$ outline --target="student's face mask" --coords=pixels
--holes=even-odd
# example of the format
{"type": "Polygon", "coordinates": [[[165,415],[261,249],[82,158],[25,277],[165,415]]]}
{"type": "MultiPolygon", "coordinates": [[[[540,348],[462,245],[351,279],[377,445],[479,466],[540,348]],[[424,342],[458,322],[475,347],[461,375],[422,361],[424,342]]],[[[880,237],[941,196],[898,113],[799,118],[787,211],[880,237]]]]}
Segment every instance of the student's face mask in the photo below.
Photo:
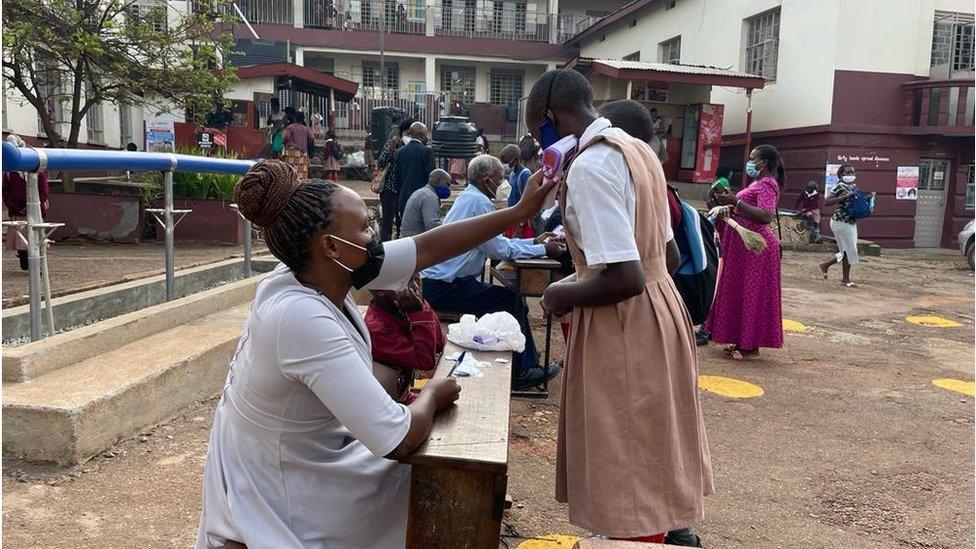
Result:
{"type": "Polygon", "coordinates": [[[385,256],[384,248],[379,233],[374,233],[373,237],[365,246],[359,245],[332,234],[326,235],[347,245],[363,251],[366,255],[364,262],[360,265],[356,267],[351,267],[337,259],[333,259],[334,262],[351,274],[353,286],[357,289],[361,289],[378,276],[380,272],[385,256]]]}
{"type": "Polygon", "coordinates": [[[545,107],[543,111],[543,116],[544,122],[538,126],[540,134],[540,140],[542,151],[555,143],[561,138],[555,127],[554,121],[549,106],[555,81],[560,77],[558,73],[550,82],[550,84],[547,95],[545,107]]]}
{"type": "Polygon", "coordinates": [[[848,174],[850,175],[845,175],[841,177],[841,180],[846,183],[852,183],[856,180],[856,176],[852,174],[848,174]]]}

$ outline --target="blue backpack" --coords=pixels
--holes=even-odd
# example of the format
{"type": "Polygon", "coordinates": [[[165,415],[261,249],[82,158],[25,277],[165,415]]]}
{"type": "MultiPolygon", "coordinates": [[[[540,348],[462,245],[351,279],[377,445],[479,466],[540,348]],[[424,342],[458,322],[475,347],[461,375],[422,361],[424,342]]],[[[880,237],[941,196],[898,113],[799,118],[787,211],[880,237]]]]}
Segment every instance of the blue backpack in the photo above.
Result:
{"type": "Polygon", "coordinates": [[[855,186],[852,189],[853,195],[848,201],[845,207],[848,214],[855,220],[863,219],[871,216],[872,210],[870,202],[866,194],[859,188],[855,186]]]}

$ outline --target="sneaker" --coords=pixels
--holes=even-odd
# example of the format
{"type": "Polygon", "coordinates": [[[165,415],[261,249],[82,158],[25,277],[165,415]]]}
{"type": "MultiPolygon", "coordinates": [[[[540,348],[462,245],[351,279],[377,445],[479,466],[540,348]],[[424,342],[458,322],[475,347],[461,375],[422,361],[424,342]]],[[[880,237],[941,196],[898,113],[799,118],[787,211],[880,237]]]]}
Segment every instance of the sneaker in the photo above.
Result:
{"type": "Polygon", "coordinates": [[[697,346],[705,346],[709,344],[711,333],[703,329],[702,329],[695,333],[695,337],[697,346]]]}
{"type": "Polygon", "coordinates": [[[549,365],[548,372],[539,367],[532,367],[520,376],[513,378],[513,391],[523,392],[532,390],[556,377],[562,369],[562,364],[555,362],[549,365]]]}

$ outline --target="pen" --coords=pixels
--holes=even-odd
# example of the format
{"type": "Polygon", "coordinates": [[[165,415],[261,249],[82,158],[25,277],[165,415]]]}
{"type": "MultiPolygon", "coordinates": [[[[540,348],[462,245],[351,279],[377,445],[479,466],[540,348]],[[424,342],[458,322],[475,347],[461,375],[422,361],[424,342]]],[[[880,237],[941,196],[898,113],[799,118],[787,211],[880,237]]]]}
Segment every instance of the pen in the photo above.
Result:
{"type": "Polygon", "coordinates": [[[462,353],[460,354],[449,372],[446,377],[451,377],[457,367],[464,359],[466,355],[466,351],[462,351],[462,353]]]}

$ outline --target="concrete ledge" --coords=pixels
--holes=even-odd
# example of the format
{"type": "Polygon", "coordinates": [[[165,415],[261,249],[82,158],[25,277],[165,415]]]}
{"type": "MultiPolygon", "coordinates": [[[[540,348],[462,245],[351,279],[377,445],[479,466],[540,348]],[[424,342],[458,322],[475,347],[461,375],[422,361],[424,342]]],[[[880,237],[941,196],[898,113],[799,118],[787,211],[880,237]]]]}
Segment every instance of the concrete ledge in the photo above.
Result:
{"type": "Polygon", "coordinates": [[[79,463],[149,426],[171,417],[189,404],[216,394],[222,386],[250,304],[244,304],[122,347],[24,383],[3,384],[3,456],[63,464],[79,463]]]}
{"type": "MultiPolygon", "coordinates": [[[[157,275],[58,297],[52,300],[56,327],[81,326],[160,304],[165,302],[165,275],[157,275]]],[[[243,260],[231,259],[196,267],[175,271],[175,292],[178,298],[202,291],[218,283],[242,278],[243,260]]],[[[7,340],[29,336],[29,305],[23,305],[4,309],[2,315],[3,337],[7,340]]],[[[254,272],[261,273],[270,271],[278,263],[275,259],[255,259],[252,264],[254,272]]]]}
{"type": "Polygon", "coordinates": [[[24,381],[44,374],[172,328],[181,324],[224,310],[253,299],[256,286],[261,277],[256,276],[166,303],[143,309],[25,345],[3,349],[2,381],[24,381]]]}
{"type": "MultiPolygon", "coordinates": [[[[835,242],[829,237],[824,236],[822,244],[793,243],[787,242],[783,242],[783,249],[790,251],[807,252],[824,253],[826,254],[837,253],[837,247],[835,242]]],[[[858,243],[858,254],[868,256],[880,257],[881,253],[882,247],[869,241],[860,240],[858,243]]]]}

